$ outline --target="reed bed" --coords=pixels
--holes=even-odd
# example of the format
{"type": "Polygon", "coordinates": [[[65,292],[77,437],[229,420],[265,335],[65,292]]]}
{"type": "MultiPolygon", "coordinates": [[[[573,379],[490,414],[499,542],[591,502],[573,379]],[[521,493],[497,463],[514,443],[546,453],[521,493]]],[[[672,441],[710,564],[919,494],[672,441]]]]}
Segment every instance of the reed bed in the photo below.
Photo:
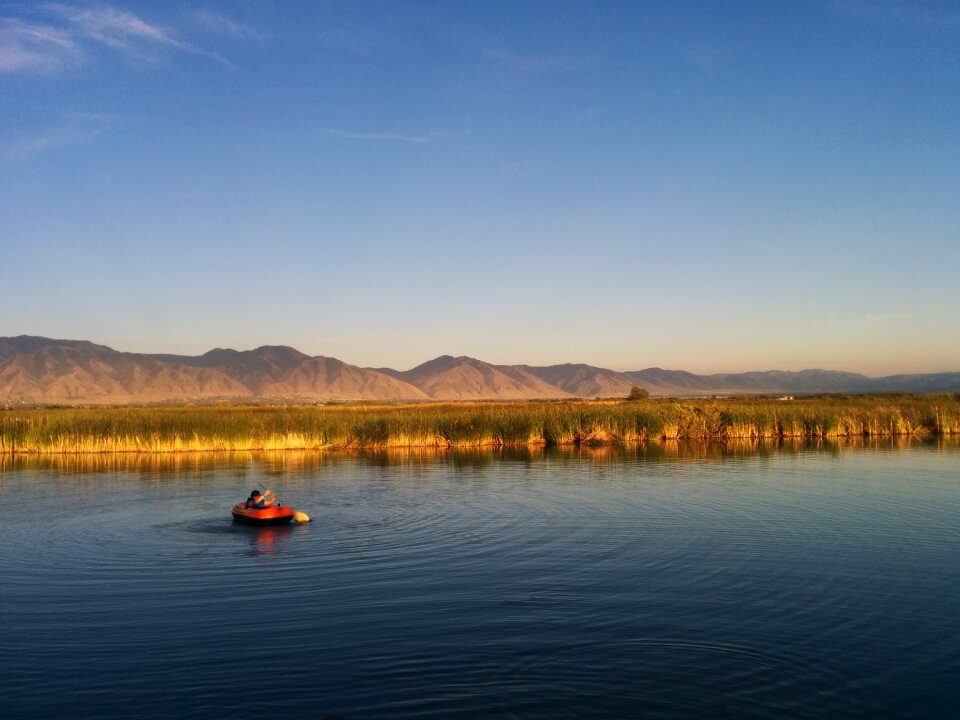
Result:
{"type": "Polygon", "coordinates": [[[769,440],[911,436],[929,434],[947,436],[960,434],[960,394],[888,396],[824,396],[782,401],[770,399],[678,400],[474,403],[359,406],[218,406],[8,409],[0,411],[0,454],[237,452],[336,449],[434,448],[563,445],[593,446],[684,440],[769,440]]]}

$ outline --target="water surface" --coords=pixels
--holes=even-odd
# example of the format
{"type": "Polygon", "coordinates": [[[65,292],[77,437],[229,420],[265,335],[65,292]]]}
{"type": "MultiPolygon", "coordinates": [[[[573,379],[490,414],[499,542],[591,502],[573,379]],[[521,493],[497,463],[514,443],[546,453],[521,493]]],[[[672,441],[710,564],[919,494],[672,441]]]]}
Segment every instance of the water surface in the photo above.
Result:
{"type": "Polygon", "coordinates": [[[596,451],[375,455],[188,456],[4,462],[0,474],[0,602],[5,624],[0,651],[4,718],[271,717],[289,713],[346,718],[867,718],[960,717],[960,453],[955,445],[920,445],[895,450],[884,446],[745,450],[706,446],[596,451]],[[276,488],[280,498],[315,517],[309,525],[258,530],[232,524],[228,509],[260,482],[276,488]]]}

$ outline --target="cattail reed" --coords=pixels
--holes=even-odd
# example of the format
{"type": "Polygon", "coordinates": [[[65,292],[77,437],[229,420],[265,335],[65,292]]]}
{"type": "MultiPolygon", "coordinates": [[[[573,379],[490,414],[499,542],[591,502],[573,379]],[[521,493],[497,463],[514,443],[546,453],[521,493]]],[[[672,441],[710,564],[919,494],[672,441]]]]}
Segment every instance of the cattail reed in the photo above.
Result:
{"type": "Polygon", "coordinates": [[[822,396],[784,400],[753,398],[678,400],[521,402],[313,406],[218,406],[0,409],[0,454],[73,453],[152,453],[274,451],[350,448],[364,449],[600,445],[682,440],[775,440],[960,434],[960,394],[886,396],[822,396]]]}

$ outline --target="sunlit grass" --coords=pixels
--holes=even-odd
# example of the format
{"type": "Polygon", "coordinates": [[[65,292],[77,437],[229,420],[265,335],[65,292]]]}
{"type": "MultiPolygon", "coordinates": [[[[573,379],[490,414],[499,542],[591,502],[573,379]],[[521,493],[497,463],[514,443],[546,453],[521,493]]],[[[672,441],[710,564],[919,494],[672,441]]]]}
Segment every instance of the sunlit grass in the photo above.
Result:
{"type": "Polygon", "coordinates": [[[751,440],[909,436],[919,434],[960,435],[960,394],[881,396],[825,396],[783,401],[774,399],[672,400],[478,403],[348,406],[230,406],[6,409],[0,412],[0,453],[153,453],[223,451],[274,451],[355,448],[372,449],[624,444],[678,440],[751,440]]]}

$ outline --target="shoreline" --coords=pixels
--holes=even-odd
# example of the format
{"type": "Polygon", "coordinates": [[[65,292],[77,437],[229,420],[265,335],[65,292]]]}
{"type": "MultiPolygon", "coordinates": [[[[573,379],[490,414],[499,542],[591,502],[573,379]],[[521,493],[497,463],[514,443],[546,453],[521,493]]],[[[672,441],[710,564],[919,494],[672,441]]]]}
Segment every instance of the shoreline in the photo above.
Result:
{"type": "Polygon", "coordinates": [[[768,458],[781,455],[795,457],[810,453],[825,453],[832,457],[863,452],[883,454],[923,450],[954,453],[960,449],[960,436],[927,436],[863,437],[821,439],[696,441],[686,440],[653,441],[643,444],[622,445],[493,447],[405,448],[259,451],[255,450],[226,451],[0,454],[0,475],[30,468],[45,469],[62,473],[171,471],[194,472],[240,464],[267,472],[292,469],[309,474],[322,473],[327,469],[351,462],[370,463],[378,465],[417,465],[448,462],[457,467],[488,464],[500,460],[533,463],[568,460],[605,464],[623,457],[641,458],[646,461],[675,460],[719,461],[727,459],[768,458]]]}
{"type": "Polygon", "coordinates": [[[823,396],[784,401],[771,399],[592,401],[551,403],[525,402],[484,404],[454,403],[423,406],[221,406],[0,409],[0,455],[130,453],[180,453],[426,449],[433,450],[541,447],[584,447],[623,446],[681,440],[735,442],[943,436],[960,436],[960,393],[911,396],[823,396]]]}

